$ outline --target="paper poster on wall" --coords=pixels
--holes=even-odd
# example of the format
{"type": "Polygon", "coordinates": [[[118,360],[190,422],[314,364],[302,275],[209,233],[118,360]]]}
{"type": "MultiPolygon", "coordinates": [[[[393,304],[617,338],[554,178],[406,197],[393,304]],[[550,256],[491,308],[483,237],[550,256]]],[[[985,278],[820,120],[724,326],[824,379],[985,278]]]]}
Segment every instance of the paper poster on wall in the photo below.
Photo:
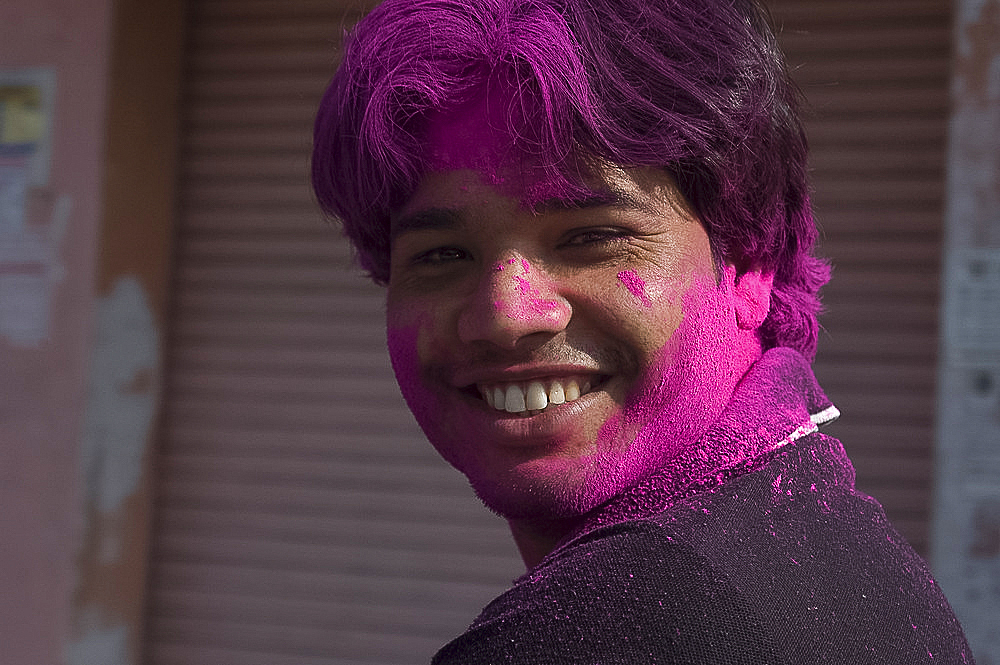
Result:
{"type": "Polygon", "coordinates": [[[54,285],[61,277],[58,249],[68,218],[68,199],[55,196],[48,187],[51,149],[52,117],[55,77],[51,69],[0,70],[0,337],[17,346],[35,347],[48,336],[51,297],[54,285]]]}

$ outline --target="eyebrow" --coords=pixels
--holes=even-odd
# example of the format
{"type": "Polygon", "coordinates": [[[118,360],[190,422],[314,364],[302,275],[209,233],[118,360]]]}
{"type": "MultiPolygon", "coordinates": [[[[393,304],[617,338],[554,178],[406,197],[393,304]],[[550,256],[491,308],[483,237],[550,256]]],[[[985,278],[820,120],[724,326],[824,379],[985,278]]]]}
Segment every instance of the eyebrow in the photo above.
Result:
{"type": "Polygon", "coordinates": [[[640,200],[624,189],[610,185],[607,191],[590,191],[580,197],[571,198],[554,197],[541,202],[534,208],[539,212],[555,212],[578,209],[589,209],[608,206],[612,207],[630,209],[651,213],[656,213],[648,203],[640,200]]]}
{"type": "Polygon", "coordinates": [[[535,212],[556,212],[579,209],[587,209],[608,206],[621,205],[621,197],[614,193],[606,192],[588,192],[582,196],[574,197],[554,197],[544,200],[533,206],[535,212]]]}
{"type": "MultiPolygon", "coordinates": [[[[578,197],[552,197],[537,204],[532,208],[538,213],[590,209],[608,206],[642,211],[652,214],[658,213],[648,202],[640,200],[624,189],[612,186],[606,191],[590,191],[578,197]]],[[[390,241],[394,240],[401,234],[414,231],[454,229],[461,224],[460,213],[452,208],[431,207],[391,220],[390,241]]]]}
{"type": "Polygon", "coordinates": [[[393,240],[402,233],[414,231],[449,229],[455,228],[460,222],[458,213],[453,209],[435,207],[421,210],[401,217],[397,220],[392,220],[390,227],[390,240],[393,240]]]}

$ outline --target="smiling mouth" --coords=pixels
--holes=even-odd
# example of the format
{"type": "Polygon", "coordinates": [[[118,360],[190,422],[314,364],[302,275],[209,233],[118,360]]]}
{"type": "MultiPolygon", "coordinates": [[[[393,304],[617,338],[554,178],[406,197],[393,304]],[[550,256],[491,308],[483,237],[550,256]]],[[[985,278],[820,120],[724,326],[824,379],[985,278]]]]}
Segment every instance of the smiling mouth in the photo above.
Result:
{"type": "Polygon", "coordinates": [[[605,377],[579,376],[520,382],[484,383],[474,385],[479,395],[488,405],[497,411],[525,415],[535,415],[555,406],[572,402],[589,393],[604,381],[605,377]]]}

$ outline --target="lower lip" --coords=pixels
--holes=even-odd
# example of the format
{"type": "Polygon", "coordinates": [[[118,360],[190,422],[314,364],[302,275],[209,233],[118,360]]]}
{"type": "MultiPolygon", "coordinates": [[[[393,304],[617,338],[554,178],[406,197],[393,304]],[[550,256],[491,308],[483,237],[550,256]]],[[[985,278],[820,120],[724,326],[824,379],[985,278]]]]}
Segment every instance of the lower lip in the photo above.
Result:
{"type": "Polygon", "coordinates": [[[556,443],[565,438],[571,430],[579,428],[585,410],[596,405],[601,396],[606,394],[601,390],[593,390],[573,401],[551,406],[533,416],[496,410],[482,400],[469,396],[465,396],[474,407],[469,414],[474,422],[471,426],[477,431],[481,431],[498,440],[501,445],[515,447],[532,447],[556,443]]]}

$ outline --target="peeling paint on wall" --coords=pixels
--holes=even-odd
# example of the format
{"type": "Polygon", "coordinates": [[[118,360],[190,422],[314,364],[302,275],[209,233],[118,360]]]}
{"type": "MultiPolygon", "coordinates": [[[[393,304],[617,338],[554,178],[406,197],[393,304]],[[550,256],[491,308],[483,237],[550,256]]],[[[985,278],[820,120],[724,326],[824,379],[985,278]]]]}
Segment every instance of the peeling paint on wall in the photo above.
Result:
{"type": "Polygon", "coordinates": [[[1000,315],[1000,0],[956,0],[955,5],[955,52],[948,162],[948,201],[946,210],[940,367],[938,381],[937,438],[937,479],[931,560],[937,577],[963,625],[978,663],[1000,665],[1000,566],[1000,416],[1000,341],[996,333],[1000,315]]]}
{"type": "Polygon", "coordinates": [[[86,634],[83,638],[68,645],[66,651],[66,665],[130,665],[127,646],[128,629],[122,626],[105,629],[96,629],[86,634]]]}
{"type": "Polygon", "coordinates": [[[116,511],[125,499],[136,490],[142,471],[142,464],[152,427],[157,403],[159,335],[143,288],[135,277],[123,277],[116,282],[111,294],[100,299],[97,306],[96,333],[91,371],[91,385],[81,455],[81,461],[85,476],[86,499],[103,515],[116,511]]]}
{"type": "Polygon", "coordinates": [[[1000,4],[995,0],[968,0],[957,4],[955,51],[957,59],[955,83],[959,92],[981,102],[1000,95],[1000,80],[997,79],[996,41],[996,32],[1000,25],[1000,4]]]}
{"type": "Polygon", "coordinates": [[[32,348],[48,338],[52,299],[56,286],[63,279],[64,270],[60,255],[63,237],[69,222],[71,199],[65,195],[56,195],[46,189],[32,188],[25,194],[28,224],[14,232],[0,230],[0,333],[15,347],[32,348]]]}
{"type": "Polygon", "coordinates": [[[952,87],[953,109],[950,128],[948,217],[962,222],[948,225],[947,233],[952,245],[1000,247],[1000,0],[964,0],[956,4],[957,10],[955,34],[955,63],[952,87]]]}
{"type": "Polygon", "coordinates": [[[63,276],[60,248],[69,221],[70,197],[53,192],[48,186],[55,79],[55,71],[47,68],[0,70],[0,335],[15,347],[34,348],[49,337],[50,305],[57,284],[63,276]]]}
{"type": "Polygon", "coordinates": [[[146,517],[143,513],[147,454],[150,446],[159,395],[159,334],[146,291],[135,275],[117,278],[109,294],[97,300],[86,416],[80,451],[86,521],[81,547],[77,557],[78,573],[72,634],[66,650],[66,665],[131,665],[138,662],[144,576],[144,566],[139,562],[144,552],[146,517]]]}

